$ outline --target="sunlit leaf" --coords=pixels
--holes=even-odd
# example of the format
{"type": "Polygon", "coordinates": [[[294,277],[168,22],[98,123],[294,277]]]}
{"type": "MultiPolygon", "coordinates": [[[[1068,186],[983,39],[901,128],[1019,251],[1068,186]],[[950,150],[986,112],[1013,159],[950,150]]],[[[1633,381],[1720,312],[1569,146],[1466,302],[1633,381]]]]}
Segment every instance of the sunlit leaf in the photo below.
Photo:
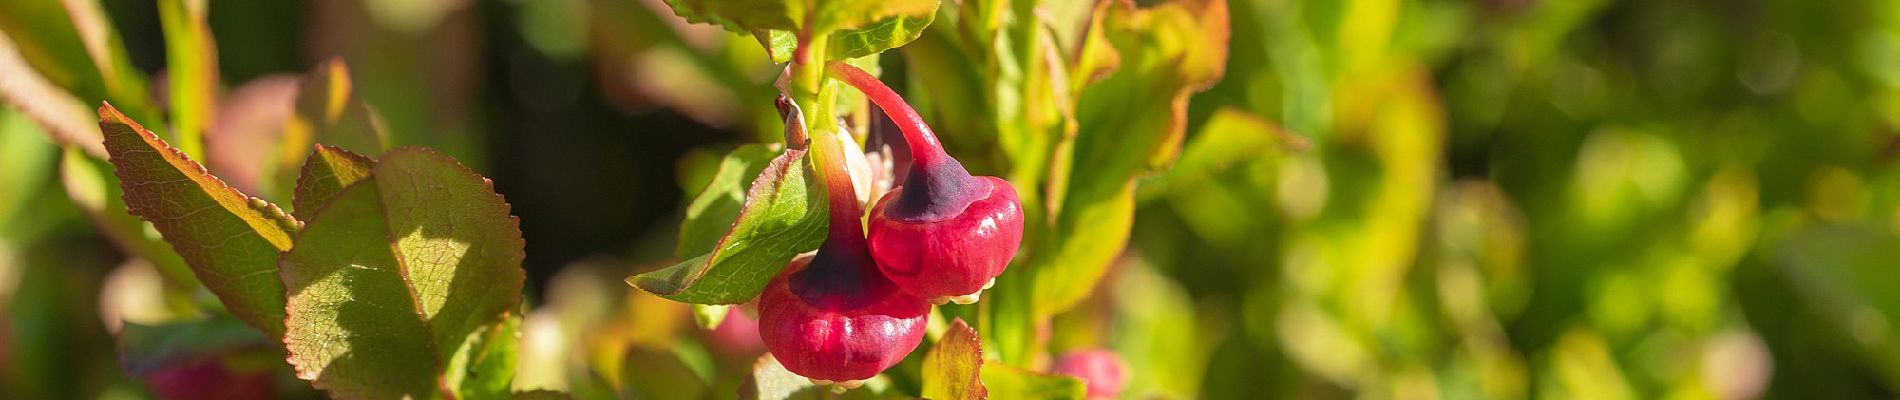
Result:
{"type": "Polygon", "coordinates": [[[934,11],[938,0],[847,0],[819,2],[810,4],[780,0],[752,0],[730,1],[702,0],[667,0],[677,14],[693,23],[712,23],[738,33],[748,33],[767,30],[797,31],[807,29],[818,32],[861,28],[894,16],[920,16],[934,11]]]}
{"type": "Polygon", "coordinates": [[[758,177],[779,152],[769,146],[760,144],[747,144],[734,149],[722,158],[709,183],[700,190],[687,207],[685,217],[681,224],[676,256],[682,258],[694,257],[709,253],[733,226],[733,222],[738,218],[746,200],[747,183],[758,177]]]}
{"type": "Polygon", "coordinates": [[[299,376],[341,398],[436,397],[440,382],[456,381],[469,365],[481,365],[484,351],[465,356],[463,368],[456,368],[457,354],[471,336],[504,322],[519,303],[524,274],[520,267],[523,246],[517,220],[509,214],[509,205],[493,191],[491,182],[431,149],[396,149],[377,161],[369,178],[345,189],[309,221],[294,247],[282,255],[283,279],[289,290],[287,327],[284,342],[299,376]]]}
{"type": "Polygon", "coordinates": [[[736,304],[751,300],[797,254],[815,249],[822,243],[826,224],[825,199],[815,180],[809,179],[804,149],[787,149],[770,163],[753,182],[743,208],[728,232],[710,252],[669,267],[627,278],[629,284],[671,300],[704,304],[736,304]]]}
{"type": "Polygon", "coordinates": [[[1072,159],[1073,173],[1061,198],[1053,233],[1048,234],[1051,248],[1034,260],[1036,316],[1047,316],[1068,309],[1087,295],[1092,282],[1099,280],[1114,257],[1124,249],[1132,223],[1134,207],[1134,180],[1154,169],[1164,168],[1173,163],[1185,134],[1187,106],[1190,95],[1219,79],[1224,69],[1228,31],[1226,2],[1209,0],[1181,0],[1138,9],[1127,3],[1108,10],[1105,32],[1121,56],[1121,67],[1101,82],[1084,89],[1077,109],[1079,126],[1072,159]]]}
{"type": "Polygon", "coordinates": [[[291,247],[291,239],[300,223],[272,204],[238,192],[147,130],[108,105],[100,108],[100,126],[130,213],[151,222],[232,314],[274,337],[282,335],[284,318],[283,286],[277,275],[276,254],[291,247]]]}
{"type": "MultiPolygon", "coordinates": [[[[894,16],[857,28],[839,30],[830,34],[827,55],[828,59],[843,60],[874,55],[890,49],[898,48],[919,38],[936,17],[934,10],[930,13],[894,16]]],[[[778,63],[789,62],[798,44],[795,32],[780,30],[771,30],[761,40],[772,60],[778,63]]]]}
{"type": "Polygon", "coordinates": [[[334,196],[353,184],[368,178],[375,161],[370,159],[332,146],[319,144],[307,158],[298,179],[293,198],[294,215],[302,219],[308,219],[314,216],[323,205],[327,204],[334,196]]]}
{"type": "Polygon", "coordinates": [[[982,399],[987,398],[988,394],[981,379],[980,372],[983,368],[984,357],[980,339],[975,331],[959,318],[954,321],[946,332],[925,357],[923,361],[923,382],[922,397],[931,399],[952,400],[982,399]]]}
{"type": "Polygon", "coordinates": [[[1189,95],[1217,81],[1223,75],[1228,35],[1226,2],[1209,0],[1180,0],[1140,9],[1117,7],[1109,10],[1106,22],[1107,36],[1121,56],[1121,67],[1102,81],[1083,90],[1077,110],[1080,127],[1076,143],[1075,162],[1091,168],[1078,168],[1074,180],[1079,190],[1102,190],[1119,185],[1128,177],[1170,165],[1178,153],[1185,133],[1189,95]]]}

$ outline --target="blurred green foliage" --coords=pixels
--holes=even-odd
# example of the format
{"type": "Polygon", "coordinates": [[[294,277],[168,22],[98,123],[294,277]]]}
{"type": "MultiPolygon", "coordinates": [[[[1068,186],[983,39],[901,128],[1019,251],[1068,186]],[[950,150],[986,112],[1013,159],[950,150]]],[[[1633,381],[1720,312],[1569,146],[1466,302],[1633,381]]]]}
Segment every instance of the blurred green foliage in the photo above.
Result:
{"type": "MultiPolygon", "coordinates": [[[[1142,398],[1891,398],[1900,386],[1900,269],[1900,3],[1878,0],[1613,1],[1609,0],[1237,0],[1228,3],[1230,37],[1222,80],[1189,99],[1180,153],[1172,168],[1136,180],[1129,246],[1079,304],[1034,330],[1045,346],[1014,345],[1040,353],[1111,348],[1132,366],[1126,396],[1142,398]]],[[[621,277],[671,264],[685,201],[718,171],[720,151],[686,150],[703,144],[769,141],[781,135],[769,100],[778,69],[757,38],[687,23],[659,0],[234,2],[17,0],[0,4],[4,47],[71,99],[22,90],[16,69],[0,81],[0,342],[0,398],[138,398],[150,393],[120,366],[114,337],[126,321],[150,324],[218,308],[147,230],[127,218],[117,195],[60,118],[107,100],[168,136],[159,116],[203,112],[204,102],[239,99],[243,88],[341,56],[395,143],[438,147],[491,176],[522,217],[532,280],[515,389],[557,389],[584,398],[726,398],[748,383],[760,353],[741,308],[711,331],[696,327],[689,307],[626,288],[621,277]],[[168,54],[193,53],[167,36],[196,29],[171,14],[200,5],[217,52],[210,101],[170,91],[204,75],[170,75],[168,54]]],[[[943,31],[968,24],[940,16],[913,44],[882,56],[885,80],[905,89],[952,148],[978,171],[1009,170],[1013,155],[1048,144],[1017,139],[1046,125],[998,126],[998,113],[1060,112],[1022,107],[1028,94],[983,85],[1036,79],[1022,70],[947,68],[958,43],[985,31],[943,31]]],[[[869,385],[917,394],[925,349],[869,385]]],[[[223,104],[214,116],[171,117],[179,125],[206,123],[208,138],[251,112],[223,104]]],[[[1089,13],[1085,2],[1021,1],[997,12],[1089,13]]],[[[316,397],[277,364],[280,397],[316,397]]],[[[1078,102],[1115,104],[1120,96],[1083,91],[1078,102]]],[[[1087,28],[1049,26],[1059,44],[1087,28]]],[[[1008,178],[1042,188],[1043,170],[1008,178]]],[[[1202,37],[1168,36],[1190,52],[1202,37]]],[[[1009,347],[985,338],[985,352],[1009,347]]]]}

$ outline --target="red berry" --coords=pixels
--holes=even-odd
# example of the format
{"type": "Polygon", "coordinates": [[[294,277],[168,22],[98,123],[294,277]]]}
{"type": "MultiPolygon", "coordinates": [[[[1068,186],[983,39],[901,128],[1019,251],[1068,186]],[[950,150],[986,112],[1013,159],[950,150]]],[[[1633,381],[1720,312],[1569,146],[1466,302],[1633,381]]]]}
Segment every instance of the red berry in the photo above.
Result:
{"type": "Polygon", "coordinates": [[[891,280],[919,297],[968,303],[974,301],[977,293],[986,288],[1003,272],[1018,249],[1022,233],[1022,211],[1014,188],[1005,181],[992,177],[979,177],[969,191],[982,193],[982,197],[963,203],[959,212],[933,216],[928,212],[916,212],[903,206],[906,200],[921,197],[910,183],[896,189],[882,199],[873,210],[869,228],[872,253],[891,280]]]}
{"type": "MultiPolygon", "coordinates": [[[[902,360],[921,343],[930,304],[893,284],[875,264],[867,246],[860,221],[863,212],[843,163],[841,144],[831,140],[816,140],[813,144],[826,147],[813,152],[827,190],[829,219],[828,236],[814,256],[795,259],[770,282],[758,299],[760,336],[768,350],[790,371],[815,380],[836,382],[845,387],[872,377],[902,360]]],[[[787,113],[788,131],[802,128],[802,121],[795,109],[787,113]]]]}
{"type": "Polygon", "coordinates": [[[1067,353],[1057,359],[1053,367],[1054,373],[1076,377],[1085,381],[1088,397],[1092,399],[1117,398],[1127,382],[1127,365],[1114,353],[1104,350],[1087,350],[1067,353]]]}
{"type": "Polygon", "coordinates": [[[797,259],[772,281],[760,298],[760,334],[770,352],[790,371],[812,379],[842,382],[868,379],[897,363],[918,346],[923,336],[929,304],[898,289],[873,269],[842,273],[857,268],[841,267],[821,250],[819,256],[797,259]]]}
{"type": "Polygon", "coordinates": [[[957,160],[949,156],[916,111],[879,80],[848,64],[834,62],[830,64],[832,74],[861,91],[901,128],[914,158],[904,184],[885,195],[871,212],[869,234],[872,255],[890,278],[907,291],[938,303],[949,301],[969,304],[1005,270],[1020,245],[1023,227],[1022,205],[1012,184],[997,177],[971,175],[957,160]]]}

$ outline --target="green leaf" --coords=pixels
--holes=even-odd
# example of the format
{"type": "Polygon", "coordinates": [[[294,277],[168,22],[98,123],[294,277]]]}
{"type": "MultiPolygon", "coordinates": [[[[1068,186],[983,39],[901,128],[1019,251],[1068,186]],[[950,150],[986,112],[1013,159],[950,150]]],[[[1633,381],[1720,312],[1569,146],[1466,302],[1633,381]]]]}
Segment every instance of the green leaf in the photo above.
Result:
{"type": "Polygon", "coordinates": [[[374,164],[373,160],[339,148],[326,145],[318,144],[305,161],[298,178],[292,201],[294,215],[301,219],[309,219],[324,205],[345,188],[368,178],[374,164]]]}
{"type": "Polygon", "coordinates": [[[160,0],[157,8],[165,39],[167,70],[172,128],[182,151],[189,156],[204,158],[202,135],[211,123],[216,106],[216,96],[220,85],[217,67],[217,50],[206,21],[206,0],[160,0]]]}
{"type": "Polygon", "coordinates": [[[511,393],[510,387],[515,375],[521,318],[510,313],[501,321],[471,333],[449,363],[448,386],[455,388],[457,398],[483,399],[505,397],[511,393]]]}
{"type": "Polygon", "coordinates": [[[743,208],[746,197],[746,183],[758,177],[778,152],[770,146],[761,144],[747,144],[734,149],[721,159],[711,180],[694,198],[687,208],[685,217],[681,224],[676,256],[680,258],[688,258],[709,253],[732,227],[743,208]]]}
{"type": "Polygon", "coordinates": [[[267,338],[241,321],[227,317],[214,317],[203,320],[171,322],[155,325],[147,325],[127,321],[123,326],[117,337],[119,363],[130,376],[141,376],[174,363],[186,361],[205,355],[216,354],[248,347],[275,347],[267,338]]]}
{"type": "Polygon", "coordinates": [[[990,395],[1000,399],[1047,399],[1051,400],[1068,399],[1080,400],[1086,398],[1086,386],[1080,379],[1061,375],[1039,373],[1004,364],[990,363],[981,367],[981,378],[990,395]]]}
{"type": "Polygon", "coordinates": [[[1054,231],[1045,236],[1052,247],[1034,257],[1036,317],[1046,317],[1062,312],[1082,300],[1125,246],[1133,224],[1134,180],[1153,170],[1168,167],[1176,157],[1185,133],[1187,106],[1190,95],[1219,79],[1224,70],[1228,34],[1226,2],[1209,0],[1181,0],[1139,9],[1128,3],[1110,9],[1105,22],[1106,35],[1121,55],[1120,68],[1101,82],[1085,88],[1078,104],[1078,126],[1068,184],[1061,196],[1054,231]]]}
{"type": "Polygon", "coordinates": [[[1083,90],[1077,108],[1079,128],[1073,165],[1089,167],[1075,169],[1071,190],[1112,190],[1134,176],[1169,166],[1179,152],[1185,132],[1189,96],[1219,80],[1224,70],[1228,35],[1227,10],[1223,1],[1199,0],[1179,0],[1140,10],[1124,6],[1110,9],[1106,22],[1107,36],[1121,56],[1121,67],[1102,81],[1083,90]],[[1201,39],[1190,41],[1179,38],[1201,39]]]}
{"type": "MultiPolygon", "coordinates": [[[[919,38],[936,17],[935,11],[926,14],[893,16],[859,28],[838,30],[828,35],[830,42],[826,51],[828,59],[843,60],[874,55],[890,49],[901,47],[919,38]]],[[[789,62],[798,45],[796,32],[783,30],[770,30],[760,34],[760,41],[773,61],[779,63],[789,62]]]]}
{"type": "Polygon", "coordinates": [[[491,182],[432,149],[402,148],[389,152],[372,167],[370,178],[345,189],[309,221],[294,247],[280,258],[289,294],[284,342],[299,376],[341,398],[438,397],[439,382],[454,382],[467,368],[451,368],[468,338],[506,319],[518,305],[524,274],[520,267],[523,245],[517,223],[504,200],[493,192],[491,182]]]}
{"type": "Polygon", "coordinates": [[[824,195],[817,182],[809,177],[804,149],[788,149],[772,161],[752,184],[743,208],[731,228],[710,253],[687,260],[676,265],[627,278],[629,284],[668,299],[698,304],[737,304],[753,299],[794,255],[815,249],[822,243],[827,221],[824,195]]]}
{"type": "Polygon", "coordinates": [[[100,108],[100,125],[129,212],[151,223],[233,315],[275,337],[281,336],[284,328],[284,287],[278,277],[277,254],[291,247],[291,238],[300,223],[274,205],[231,188],[198,164],[107,104],[100,108]]]}
{"type": "Polygon", "coordinates": [[[675,13],[689,22],[715,24],[737,33],[748,33],[755,30],[777,29],[782,30],[796,30],[794,15],[795,7],[784,0],[666,0],[675,13]]]}
{"type": "Polygon", "coordinates": [[[934,12],[938,4],[938,0],[829,0],[810,4],[780,0],[667,0],[675,13],[691,22],[716,24],[734,32],[745,33],[768,30],[798,31],[808,28],[814,32],[827,32],[860,28],[896,16],[919,16],[934,12]]]}
{"type": "Polygon", "coordinates": [[[981,341],[977,333],[959,317],[952,324],[943,337],[939,339],[923,360],[923,384],[922,393],[923,398],[945,400],[985,399],[988,395],[980,375],[984,363],[981,341]]]}
{"type": "Polygon", "coordinates": [[[675,13],[691,22],[715,24],[734,32],[756,36],[774,61],[780,63],[788,62],[799,43],[797,33],[806,29],[829,38],[830,45],[826,52],[827,59],[846,59],[867,56],[904,45],[917,38],[934,20],[939,0],[846,0],[817,2],[808,13],[805,4],[788,4],[783,0],[668,0],[675,13]]]}
{"type": "Polygon", "coordinates": [[[936,1],[931,1],[930,11],[922,14],[909,14],[890,17],[862,27],[835,32],[830,35],[831,41],[828,48],[829,58],[839,60],[862,57],[877,54],[889,49],[900,47],[917,39],[934,20],[936,15],[936,1]]]}

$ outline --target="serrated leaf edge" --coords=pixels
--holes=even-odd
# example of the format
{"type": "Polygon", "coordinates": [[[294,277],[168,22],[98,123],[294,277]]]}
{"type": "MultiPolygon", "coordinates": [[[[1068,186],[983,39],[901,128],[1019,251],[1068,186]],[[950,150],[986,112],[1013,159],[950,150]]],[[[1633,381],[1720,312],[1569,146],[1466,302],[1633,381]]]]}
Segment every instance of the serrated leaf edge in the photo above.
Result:
{"type": "MultiPolygon", "coordinates": [[[[803,168],[802,162],[794,164],[793,160],[803,160],[806,150],[788,148],[780,155],[774,158],[748,188],[746,198],[738,216],[734,220],[726,232],[708,254],[694,258],[705,259],[685,280],[678,290],[667,291],[654,289],[642,283],[646,281],[642,277],[657,271],[651,271],[633,276],[626,280],[630,285],[653,294],[665,297],[682,293],[703,278],[716,258],[725,248],[732,235],[732,229],[737,227],[751,213],[756,200],[762,197],[765,187],[773,186],[766,183],[780,180],[789,173],[789,168],[803,168]]],[[[744,303],[742,301],[730,304],[744,303]]]]}

